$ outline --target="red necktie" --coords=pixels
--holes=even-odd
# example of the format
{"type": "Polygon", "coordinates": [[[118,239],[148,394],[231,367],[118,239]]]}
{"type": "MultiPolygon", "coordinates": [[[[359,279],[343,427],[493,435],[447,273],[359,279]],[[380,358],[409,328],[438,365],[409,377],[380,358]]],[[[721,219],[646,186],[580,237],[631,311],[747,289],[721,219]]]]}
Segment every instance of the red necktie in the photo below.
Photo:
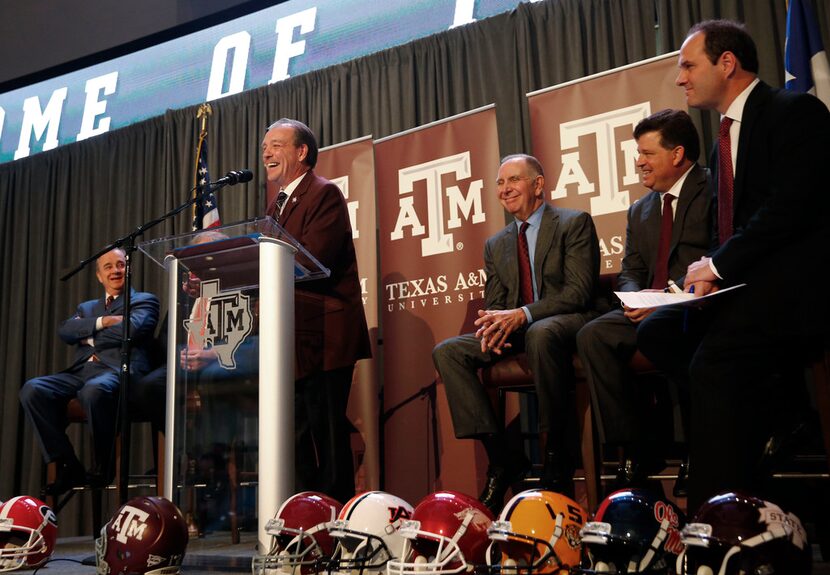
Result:
{"type": "Polygon", "coordinates": [[[734,179],[732,162],[730,128],[733,120],[725,116],[721,121],[719,132],[718,153],[718,230],[719,242],[722,246],[733,234],[733,209],[734,179]]]}
{"type": "Polygon", "coordinates": [[[114,300],[113,296],[108,295],[106,298],[105,303],[105,310],[109,310],[114,300]]]}
{"type": "Polygon", "coordinates": [[[668,263],[672,234],[673,220],[672,201],[675,197],[670,194],[664,193],[663,198],[662,215],[659,244],[654,274],[651,289],[662,289],[667,286],[668,278],[668,263]]]}
{"type": "Polygon", "coordinates": [[[520,293],[523,304],[529,304],[534,301],[533,292],[532,275],[526,231],[529,226],[528,222],[523,222],[520,227],[518,242],[519,281],[520,293]]]}

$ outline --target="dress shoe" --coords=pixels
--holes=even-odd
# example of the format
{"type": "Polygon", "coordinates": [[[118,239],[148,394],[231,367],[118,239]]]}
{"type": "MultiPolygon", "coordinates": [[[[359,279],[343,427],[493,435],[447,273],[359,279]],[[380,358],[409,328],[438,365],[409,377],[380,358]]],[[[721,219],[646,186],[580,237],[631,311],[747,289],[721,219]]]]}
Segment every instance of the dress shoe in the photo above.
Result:
{"type": "Polygon", "coordinates": [[[115,476],[115,471],[114,467],[110,465],[106,466],[102,466],[94,465],[86,474],[86,484],[93,488],[98,489],[106,488],[108,486],[113,483],[115,476]]]}
{"type": "Polygon", "coordinates": [[[672,493],[675,498],[687,497],[688,494],[687,489],[689,466],[688,457],[681,462],[681,463],[678,469],[677,478],[673,487],[672,493]]]}
{"type": "Polygon", "coordinates": [[[791,423],[784,425],[768,438],[764,445],[764,449],[759,466],[760,472],[765,475],[770,475],[774,472],[788,467],[795,459],[800,447],[810,444],[811,439],[820,436],[820,426],[806,417],[802,417],[791,423]]]}
{"type": "Polygon", "coordinates": [[[659,481],[649,479],[650,475],[658,473],[666,467],[665,460],[658,458],[646,458],[642,459],[626,458],[617,469],[616,476],[611,486],[611,491],[630,488],[663,489],[659,481]]]}
{"type": "Polygon", "coordinates": [[[478,500],[491,510],[495,516],[497,516],[504,502],[504,497],[508,488],[514,483],[522,479],[530,468],[530,462],[524,455],[520,454],[511,458],[510,462],[503,466],[496,466],[490,465],[488,468],[487,477],[484,488],[478,500]]]}
{"type": "Polygon", "coordinates": [[[543,468],[541,476],[538,484],[539,488],[565,495],[571,498],[575,497],[575,491],[573,478],[574,466],[569,457],[552,452],[547,452],[544,457],[543,468]]]}
{"type": "Polygon", "coordinates": [[[71,458],[56,460],[57,469],[55,481],[44,486],[42,493],[43,496],[57,497],[74,488],[86,485],[86,474],[84,468],[75,457],[71,458]]]}

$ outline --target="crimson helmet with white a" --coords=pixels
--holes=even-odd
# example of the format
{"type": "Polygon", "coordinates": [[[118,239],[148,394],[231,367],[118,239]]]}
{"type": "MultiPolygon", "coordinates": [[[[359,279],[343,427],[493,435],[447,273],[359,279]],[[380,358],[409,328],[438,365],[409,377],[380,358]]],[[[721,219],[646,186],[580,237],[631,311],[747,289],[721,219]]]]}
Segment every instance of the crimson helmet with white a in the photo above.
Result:
{"type": "Polygon", "coordinates": [[[798,517],[775,504],[746,494],[730,492],[714,496],[701,506],[694,518],[681,532],[681,540],[685,547],[677,561],[677,573],[684,575],[729,575],[742,573],[772,575],[805,575],[811,572],[811,552],[804,529],[798,517]]]}
{"type": "Polygon", "coordinates": [[[384,572],[389,560],[397,558],[403,546],[403,540],[399,532],[402,522],[411,518],[414,509],[411,504],[396,496],[380,491],[372,491],[356,495],[346,503],[335,522],[330,526],[329,533],[338,542],[330,567],[336,573],[359,571],[363,574],[384,572]]]}
{"type": "Polygon", "coordinates": [[[43,502],[33,497],[19,496],[0,504],[0,572],[14,570],[22,567],[31,568],[42,565],[51,555],[54,549],[57,536],[57,518],[53,511],[43,502]]]}
{"type": "Polygon", "coordinates": [[[309,491],[295,494],[282,504],[274,517],[267,522],[266,531],[271,537],[271,544],[267,554],[254,556],[252,566],[254,575],[259,575],[273,570],[293,574],[298,566],[302,574],[315,573],[324,570],[335,549],[335,541],[327,530],[336,519],[343,506],[340,502],[322,493],[309,491]]]}
{"type": "Polygon", "coordinates": [[[102,575],[178,575],[188,541],[187,525],[179,509],[170,501],[161,497],[137,497],[130,500],[117,510],[113,517],[101,530],[101,535],[96,541],[96,554],[97,574],[102,575]]]}
{"type": "Polygon", "coordinates": [[[487,531],[493,519],[492,512],[476,499],[461,493],[450,491],[440,491],[427,496],[417,504],[410,520],[403,522],[400,533],[404,540],[403,549],[399,551],[400,559],[389,561],[388,570],[389,575],[423,574],[440,575],[469,572],[475,567],[485,564],[485,555],[489,542],[487,531]]]}

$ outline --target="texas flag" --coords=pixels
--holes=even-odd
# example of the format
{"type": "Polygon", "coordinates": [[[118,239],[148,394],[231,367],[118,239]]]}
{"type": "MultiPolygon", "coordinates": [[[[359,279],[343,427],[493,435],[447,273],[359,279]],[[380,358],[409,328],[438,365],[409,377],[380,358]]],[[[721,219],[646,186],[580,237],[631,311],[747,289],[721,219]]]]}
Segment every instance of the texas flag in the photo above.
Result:
{"type": "Polygon", "coordinates": [[[809,0],[789,0],[787,19],[785,53],[785,87],[792,90],[810,93],[817,96],[830,109],[830,68],[815,15],[809,0]]]}

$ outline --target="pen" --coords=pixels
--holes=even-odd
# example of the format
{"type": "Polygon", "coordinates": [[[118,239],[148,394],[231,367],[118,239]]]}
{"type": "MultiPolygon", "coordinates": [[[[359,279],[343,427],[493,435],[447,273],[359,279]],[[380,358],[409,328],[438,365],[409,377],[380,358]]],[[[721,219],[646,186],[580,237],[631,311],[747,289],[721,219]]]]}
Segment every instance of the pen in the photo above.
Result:
{"type": "Polygon", "coordinates": [[[668,283],[668,287],[664,289],[664,292],[669,292],[677,294],[679,293],[683,293],[683,291],[673,280],[669,279],[667,283],[668,283]]]}

